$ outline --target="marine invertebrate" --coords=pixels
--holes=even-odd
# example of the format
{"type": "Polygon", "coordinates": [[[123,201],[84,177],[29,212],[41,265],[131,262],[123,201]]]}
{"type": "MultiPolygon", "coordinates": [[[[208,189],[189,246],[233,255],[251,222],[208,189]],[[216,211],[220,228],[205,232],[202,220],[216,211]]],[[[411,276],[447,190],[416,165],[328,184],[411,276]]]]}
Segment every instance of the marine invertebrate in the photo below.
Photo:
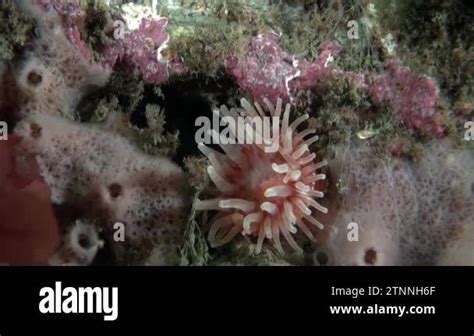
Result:
{"type": "Polygon", "coordinates": [[[95,126],[78,124],[50,115],[35,114],[24,119],[16,126],[14,133],[22,137],[21,148],[24,152],[35,155],[40,174],[51,189],[51,199],[53,203],[74,208],[77,215],[96,219],[104,231],[104,238],[113,248],[119,260],[128,257],[130,251],[141,250],[143,258],[156,245],[173,242],[177,251],[184,227],[187,204],[184,175],[179,167],[164,157],[143,154],[121,137],[95,126]],[[124,224],[124,242],[113,240],[114,226],[117,221],[124,224]]]}
{"type": "Polygon", "coordinates": [[[88,265],[92,263],[99,249],[103,247],[104,243],[99,237],[97,227],[92,223],[82,220],[76,220],[74,224],[68,227],[67,232],[62,235],[62,240],[61,244],[49,261],[49,265],[70,266],[88,265]]]}
{"type": "Polygon", "coordinates": [[[342,180],[347,185],[348,191],[338,199],[331,199],[331,203],[339,209],[329,227],[327,240],[322,240],[321,250],[327,253],[330,265],[432,265],[436,264],[467,265],[474,265],[474,221],[472,217],[474,210],[473,188],[474,182],[474,156],[470,150],[458,147],[448,140],[433,142],[425,146],[423,155],[420,160],[414,162],[403,159],[393,159],[388,163],[376,157],[367,143],[357,144],[349,147],[339,146],[335,149],[336,154],[330,168],[333,178],[342,180]],[[358,227],[358,240],[348,240],[348,223],[356,223],[358,227]]]}
{"type": "Polygon", "coordinates": [[[80,10],[78,5],[73,2],[67,4],[63,2],[54,1],[54,6],[47,1],[32,2],[26,1],[18,1],[25,14],[31,15],[35,22],[40,36],[33,43],[34,47],[32,51],[25,53],[24,60],[15,66],[14,73],[17,85],[22,94],[22,104],[21,114],[25,115],[33,112],[66,116],[73,119],[75,109],[81,98],[93,88],[104,86],[108,80],[110,73],[110,69],[92,61],[90,54],[83,43],[79,43],[77,27],[62,27],[63,22],[58,8],[64,6],[74,13],[80,10]],[[75,41],[71,36],[76,36],[75,41]]]}
{"type": "MultiPolygon", "coordinates": [[[[245,132],[239,135],[234,128],[230,130],[235,136],[243,137],[261,135],[264,143],[228,144],[220,144],[226,155],[216,151],[200,143],[199,148],[212,164],[206,170],[220,193],[218,197],[207,200],[198,200],[195,206],[197,210],[217,210],[221,211],[212,221],[208,237],[214,247],[226,244],[239,233],[257,236],[257,254],[261,251],[265,239],[272,240],[277,250],[283,254],[283,249],[280,239],[280,233],[294,250],[302,251],[292,236],[299,228],[310,240],[316,240],[307,223],[322,229],[323,225],[315,218],[314,209],[326,214],[327,209],[314,199],[323,197],[321,181],[325,179],[325,175],[315,172],[326,164],[325,160],[313,164],[316,154],[310,152],[309,146],[318,140],[318,136],[307,137],[315,132],[311,129],[306,129],[300,132],[296,129],[310,116],[304,114],[290,123],[290,103],[282,111],[282,100],[278,99],[274,107],[268,99],[264,98],[264,102],[272,119],[272,130],[278,132],[276,153],[265,152],[265,144],[270,143],[270,134],[263,132],[254,124],[247,122],[245,132]]],[[[235,120],[244,116],[261,119],[268,116],[256,101],[253,107],[246,99],[241,99],[241,108],[232,109],[222,106],[219,111],[226,117],[235,120]]],[[[216,130],[211,131],[215,136],[216,130]]]]}
{"type": "Polygon", "coordinates": [[[50,17],[48,20],[52,18],[56,21],[56,25],[60,24],[65,35],[70,42],[82,55],[86,60],[91,60],[92,56],[91,52],[84,41],[81,36],[81,30],[83,30],[85,18],[86,14],[78,0],[71,0],[67,1],[59,0],[35,0],[37,6],[43,14],[50,17]]]}

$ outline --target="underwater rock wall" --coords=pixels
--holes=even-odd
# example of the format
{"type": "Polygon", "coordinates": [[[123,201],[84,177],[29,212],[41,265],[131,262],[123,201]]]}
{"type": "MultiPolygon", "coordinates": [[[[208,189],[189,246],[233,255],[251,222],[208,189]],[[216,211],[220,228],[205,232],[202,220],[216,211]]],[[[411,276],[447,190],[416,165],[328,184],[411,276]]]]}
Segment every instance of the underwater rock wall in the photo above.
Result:
{"type": "MultiPolygon", "coordinates": [[[[316,255],[326,254],[331,265],[390,265],[473,264],[473,141],[466,141],[466,123],[474,119],[472,24],[473,8],[464,2],[428,1],[421,3],[355,0],[347,1],[199,1],[177,0],[162,2],[144,1],[140,4],[111,1],[18,0],[0,3],[0,14],[11,19],[0,21],[0,120],[7,123],[9,134],[18,144],[1,146],[17,156],[0,166],[7,185],[1,191],[3,219],[0,230],[8,231],[30,195],[36,196],[44,231],[44,246],[31,238],[36,229],[20,220],[26,246],[41,246],[38,260],[25,251],[16,256],[10,250],[0,251],[0,263],[49,263],[62,265],[117,264],[235,264],[242,265],[321,264],[316,255]],[[320,203],[330,211],[318,219],[325,228],[304,234],[292,226],[291,210],[281,227],[290,229],[300,247],[294,253],[284,240],[282,247],[259,243],[256,234],[238,235],[225,246],[214,248],[207,238],[213,211],[196,212],[196,201],[217,194],[207,175],[209,163],[200,152],[195,137],[197,117],[211,117],[221,106],[238,107],[242,97],[268,107],[281,100],[292,105],[288,125],[298,120],[298,132],[318,133],[319,140],[302,149],[330,162],[320,173],[328,177],[316,190],[327,195],[320,203]],[[24,185],[11,187],[11,161],[35,171],[33,193],[24,185]],[[347,224],[356,222],[360,227],[358,243],[347,240],[347,224]],[[114,224],[125,224],[124,240],[116,239],[121,230],[114,224]]],[[[21,246],[21,236],[13,238],[11,246],[21,246]]],[[[255,161],[248,176],[262,168],[255,161]]],[[[292,161],[278,156],[274,162],[292,161]]]]}

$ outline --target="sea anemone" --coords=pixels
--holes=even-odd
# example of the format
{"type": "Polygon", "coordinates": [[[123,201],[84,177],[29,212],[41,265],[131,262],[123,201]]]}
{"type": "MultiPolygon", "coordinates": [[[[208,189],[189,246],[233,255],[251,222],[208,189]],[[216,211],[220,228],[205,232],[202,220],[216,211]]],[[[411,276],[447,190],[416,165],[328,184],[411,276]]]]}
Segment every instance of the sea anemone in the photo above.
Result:
{"type": "MultiPolygon", "coordinates": [[[[246,119],[243,133],[234,127],[230,130],[241,140],[244,136],[253,135],[255,139],[262,135],[264,144],[240,142],[236,144],[219,144],[224,153],[219,152],[201,143],[197,146],[210,162],[207,170],[211,179],[219,191],[218,197],[207,200],[198,200],[195,206],[197,210],[216,210],[220,212],[212,219],[208,238],[213,248],[229,243],[238,233],[257,237],[256,253],[260,253],[265,238],[273,241],[275,247],[280,253],[284,253],[280,239],[280,233],[294,250],[302,252],[292,235],[296,233],[298,228],[311,240],[316,241],[307,223],[320,229],[324,227],[314,216],[313,209],[327,214],[327,209],[313,198],[322,198],[325,194],[320,190],[326,174],[318,174],[317,170],[326,165],[326,159],[314,164],[316,154],[310,152],[309,146],[318,140],[318,135],[308,136],[316,132],[312,129],[305,129],[300,132],[297,131],[298,126],[309,118],[307,113],[289,123],[291,104],[287,104],[282,114],[282,100],[278,99],[275,107],[268,99],[263,99],[267,112],[256,102],[252,105],[245,99],[241,99],[241,108],[233,108],[229,110],[225,105],[214,111],[215,114],[236,119],[245,117],[258,118],[270,117],[273,133],[260,132],[255,124],[246,119]],[[266,152],[265,145],[271,143],[272,139],[278,139],[278,149],[273,153],[266,152]],[[279,132],[279,137],[275,137],[275,131],[279,132]]],[[[214,138],[219,137],[215,129],[209,132],[214,138]]]]}

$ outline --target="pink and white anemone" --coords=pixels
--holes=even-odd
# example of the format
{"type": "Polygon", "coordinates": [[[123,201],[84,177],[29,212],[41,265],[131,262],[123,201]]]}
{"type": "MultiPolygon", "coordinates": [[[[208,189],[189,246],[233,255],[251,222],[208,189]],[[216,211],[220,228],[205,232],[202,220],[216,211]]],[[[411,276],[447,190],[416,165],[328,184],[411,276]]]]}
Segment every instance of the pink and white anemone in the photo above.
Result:
{"type": "MultiPolygon", "coordinates": [[[[266,152],[263,144],[244,143],[219,145],[225,153],[219,152],[201,143],[197,146],[210,162],[207,170],[211,179],[219,191],[219,195],[215,198],[207,200],[198,200],[194,207],[198,210],[216,210],[220,212],[212,219],[208,239],[213,247],[221,246],[231,241],[238,233],[257,237],[256,253],[260,253],[265,239],[271,240],[278,251],[284,253],[280,237],[280,233],[292,248],[299,252],[303,251],[292,236],[300,229],[310,240],[316,241],[310,227],[325,228],[316,218],[314,209],[327,214],[327,209],[314,199],[325,196],[321,190],[322,182],[327,176],[316,171],[327,164],[326,159],[315,163],[316,154],[310,152],[309,146],[318,140],[318,135],[309,136],[316,132],[312,129],[297,130],[298,126],[309,118],[308,114],[302,115],[290,123],[290,103],[282,110],[282,100],[278,99],[275,107],[268,99],[263,99],[267,112],[256,102],[252,105],[245,99],[241,99],[241,108],[229,109],[224,106],[214,112],[232,118],[249,116],[261,118],[271,116],[273,130],[274,122],[279,123],[275,129],[279,131],[279,149],[273,153],[266,152]]],[[[246,121],[245,135],[258,133],[255,125],[246,121]]],[[[264,143],[269,143],[272,138],[268,138],[268,134],[263,132],[264,143]]],[[[233,128],[234,135],[239,133],[233,128]]]]}

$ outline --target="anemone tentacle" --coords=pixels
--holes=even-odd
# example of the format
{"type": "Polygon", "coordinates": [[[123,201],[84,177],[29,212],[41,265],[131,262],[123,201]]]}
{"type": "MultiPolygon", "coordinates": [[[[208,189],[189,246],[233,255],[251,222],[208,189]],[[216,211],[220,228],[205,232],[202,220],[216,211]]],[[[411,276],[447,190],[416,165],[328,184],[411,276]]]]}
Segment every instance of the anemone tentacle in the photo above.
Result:
{"type": "Polygon", "coordinates": [[[235,124],[230,126],[230,133],[238,137],[238,140],[263,138],[263,143],[220,144],[224,154],[199,143],[198,149],[209,159],[208,174],[220,193],[217,198],[209,200],[197,200],[196,210],[221,210],[212,220],[208,238],[213,248],[230,242],[238,233],[257,237],[256,250],[259,254],[266,239],[272,241],[278,252],[285,253],[279,236],[282,235],[290,247],[297,251],[302,251],[293,236],[299,230],[312,241],[316,240],[310,227],[316,227],[323,230],[324,225],[315,218],[318,212],[327,213],[327,209],[313,198],[323,198],[324,194],[319,188],[326,175],[316,172],[327,164],[326,159],[315,163],[316,154],[310,152],[310,146],[319,139],[313,129],[296,130],[310,117],[307,113],[290,122],[290,105],[286,104],[283,111],[282,100],[278,99],[275,106],[267,99],[263,98],[264,108],[256,102],[252,105],[248,100],[241,98],[241,108],[228,109],[225,105],[213,112],[218,115],[234,119],[235,124]],[[279,136],[258,129],[257,125],[244,118],[244,130],[237,129],[239,117],[263,118],[270,117],[270,129],[274,131],[274,126],[278,126],[279,136]],[[278,139],[278,149],[273,153],[268,153],[263,149],[274,139],[278,139]],[[277,119],[278,125],[273,124],[277,119]]]}

